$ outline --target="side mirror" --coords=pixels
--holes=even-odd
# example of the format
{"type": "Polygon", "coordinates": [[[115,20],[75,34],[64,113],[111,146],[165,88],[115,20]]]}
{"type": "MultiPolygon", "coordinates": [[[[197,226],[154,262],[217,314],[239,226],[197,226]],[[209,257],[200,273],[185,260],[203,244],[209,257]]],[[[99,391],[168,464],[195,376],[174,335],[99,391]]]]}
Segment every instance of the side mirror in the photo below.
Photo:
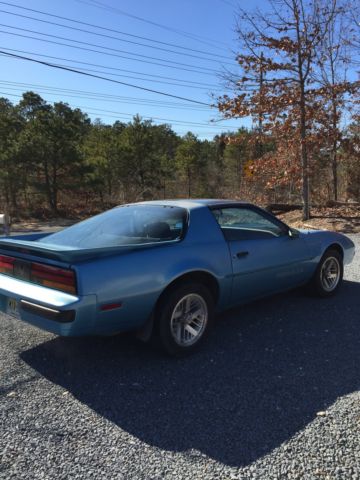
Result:
{"type": "Polygon", "coordinates": [[[298,238],[300,234],[300,232],[295,229],[291,228],[289,228],[288,233],[289,237],[292,238],[298,238]]]}

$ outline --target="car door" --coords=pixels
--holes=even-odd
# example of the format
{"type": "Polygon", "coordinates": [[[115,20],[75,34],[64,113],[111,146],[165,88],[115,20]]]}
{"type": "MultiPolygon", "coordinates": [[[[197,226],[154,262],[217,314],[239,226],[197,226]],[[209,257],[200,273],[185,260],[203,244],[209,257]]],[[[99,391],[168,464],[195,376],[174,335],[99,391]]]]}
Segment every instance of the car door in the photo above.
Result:
{"type": "Polygon", "coordinates": [[[302,284],[306,279],[307,272],[306,265],[310,259],[310,253],[306,243],[301,235],[289,235],[289,229],[281,222],[271,215],[264,211],[255,207],[247,206],[232,206],[217,208],[212,210],[228,244],[232,261],[233,275],[231,301],[233,305],[261,296],[288,289],[302,284]]]}

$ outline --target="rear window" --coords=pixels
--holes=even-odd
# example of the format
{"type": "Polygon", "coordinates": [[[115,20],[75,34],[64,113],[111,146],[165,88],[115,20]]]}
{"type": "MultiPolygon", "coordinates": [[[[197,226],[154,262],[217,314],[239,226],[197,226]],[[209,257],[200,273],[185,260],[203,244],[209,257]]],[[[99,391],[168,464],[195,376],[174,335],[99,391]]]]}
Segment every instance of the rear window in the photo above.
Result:
{"type": "Polygon", "coordinates": [[[39,241],[43,243],[81,248],[88,248],[107,247],[123,245],[132,245],[178,241],[184,236],[187,222],[187,211],[182,208],[170,206],[148,205],[124,205],[108,211],[79,223],[53,234],[47,236],[39,241]]]}

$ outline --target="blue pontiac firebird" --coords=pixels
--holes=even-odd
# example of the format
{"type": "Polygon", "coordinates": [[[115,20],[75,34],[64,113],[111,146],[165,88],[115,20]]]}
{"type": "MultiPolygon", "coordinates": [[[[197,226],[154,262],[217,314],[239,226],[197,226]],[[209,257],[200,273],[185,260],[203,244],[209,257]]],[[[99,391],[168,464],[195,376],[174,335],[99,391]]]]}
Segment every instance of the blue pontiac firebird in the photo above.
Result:
{"type": "Polygon", "coordinates": [[[291,228],[261,208],[245,202],[221,200],[175,200],[144,202],[120,206],[55,233],[6,238],[0,240],[0,310],[56,334],[66,336],[93,335],[107,335],[134,329],[142,339],[157,338],[168,353],[177,354],[191,351],[203,341],[213,320],[214,313],[257,298],[307,284],[315,294],[325,297],[332,295],[339,289],[343,275],[343,265],[351,262],[354,255],[354,243],[344,235],[328,231],[299,231],[291,228]]]}

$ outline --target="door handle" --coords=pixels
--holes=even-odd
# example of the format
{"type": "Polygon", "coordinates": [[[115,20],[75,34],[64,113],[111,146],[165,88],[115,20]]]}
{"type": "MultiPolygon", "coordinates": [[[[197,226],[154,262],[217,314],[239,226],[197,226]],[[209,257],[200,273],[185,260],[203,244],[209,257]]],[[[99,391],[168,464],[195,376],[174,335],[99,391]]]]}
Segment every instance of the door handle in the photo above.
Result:
{"type": "Polygon", "coordinates": [[[245,257],[250,253],[247,251],[240,251],[239,253],[238,251],[234,257],[241,258],[245,257]]]}

